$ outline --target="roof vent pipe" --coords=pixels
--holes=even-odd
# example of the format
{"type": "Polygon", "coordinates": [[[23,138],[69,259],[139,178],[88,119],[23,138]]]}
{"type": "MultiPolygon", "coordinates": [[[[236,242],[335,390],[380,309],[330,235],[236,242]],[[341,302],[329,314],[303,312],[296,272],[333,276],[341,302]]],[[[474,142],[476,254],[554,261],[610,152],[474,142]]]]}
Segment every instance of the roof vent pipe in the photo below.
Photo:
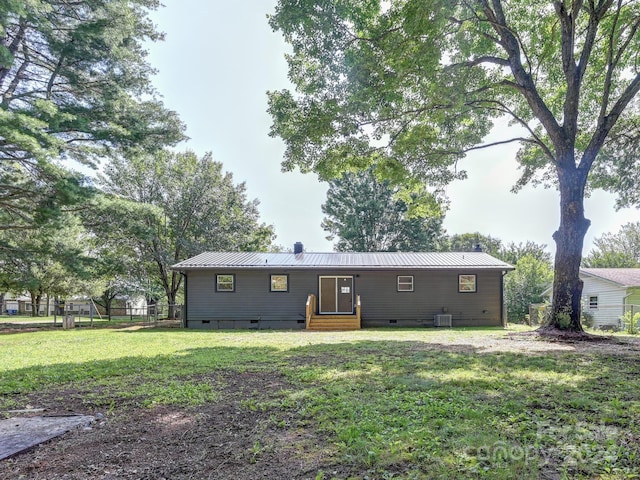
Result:
{"type": "Polygon", "coordinates": [[[303,246],[302,242],[296,242],[294,245],[294,254],[299,254],[303,253],[303,246]]]}

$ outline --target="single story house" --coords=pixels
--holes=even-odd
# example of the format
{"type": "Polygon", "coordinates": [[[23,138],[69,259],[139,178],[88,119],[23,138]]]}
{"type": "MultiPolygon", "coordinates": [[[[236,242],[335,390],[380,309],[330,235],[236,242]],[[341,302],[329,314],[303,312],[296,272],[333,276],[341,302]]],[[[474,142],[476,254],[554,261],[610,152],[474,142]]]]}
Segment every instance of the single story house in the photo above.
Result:
{"type": "MultiPolygon", "coordinates": [[[[31,315],[33,308],[31,296],[27,294],[20,294],[18,295],[6,292],[8,293],[0,294],[2,301],[0,307],[0,315],[23,315],[21,316],[31,315]]],[[[44,316],[49,315],[53,315],[54,311],[54,301],[45,296],[41,301],[39,311],[39,315],[44,316]]]]}
{"type": "Polygon", "coordinates": [[[627,311],[634,313],[640,312],[640,268],[581,268],[580,277],[583,281],[583,311],[592,315],[594,320],[594,327],[618,326],[620,317],[627,311]]]}
{"type": "Polygon", "coordinates": [[[311,253],[303,251],[302,244],[296,243],[293,253],[219,252],[206,252],[172,266],[184,276],[185,292],[184,326],[188,328],[211,329],[225,328],[348,329],[379,326],[498,326],[506,323],[503,292],[503,277],[514,267],[483,252],[419,253],[397,252],[359,253],[311,253]]]}
{"type": "MultiPolygon", "coordinates": [[[[75,296],[70,298],[65,301],[56,301],[55,299],[45,296],[40,303],[39,316],[48,316],[70,314],[89,317],[92,313],[96,315],[105,315],[106,313],[104,308],[92,302],[91,298],[85,296],[81,297],[75,296]]],[[[0,304],[0,315],[31,315],[33,309],[31,296],[27,294],[14,295],[10,293],[0,294],[2,301],[0,304]]],[[[142,296],[134,296],[122,295],[115,298],[112,303],[112,311],[114,315],[147,315],[147,310],[146,299],[142,296]]]]}

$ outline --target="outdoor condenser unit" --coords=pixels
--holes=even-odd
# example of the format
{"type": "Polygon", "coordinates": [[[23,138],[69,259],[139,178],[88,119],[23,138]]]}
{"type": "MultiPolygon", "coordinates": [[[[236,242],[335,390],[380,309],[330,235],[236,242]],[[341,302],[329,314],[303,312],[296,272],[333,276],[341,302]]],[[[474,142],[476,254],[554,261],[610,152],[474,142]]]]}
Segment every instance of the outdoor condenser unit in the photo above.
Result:
{"type": "Polygon", "coordinates": [[[438,315],[434,315],[434,326],[437,327],[451,327],[452,325],[452,315],[450,314],[436,314],[438,315]]]}

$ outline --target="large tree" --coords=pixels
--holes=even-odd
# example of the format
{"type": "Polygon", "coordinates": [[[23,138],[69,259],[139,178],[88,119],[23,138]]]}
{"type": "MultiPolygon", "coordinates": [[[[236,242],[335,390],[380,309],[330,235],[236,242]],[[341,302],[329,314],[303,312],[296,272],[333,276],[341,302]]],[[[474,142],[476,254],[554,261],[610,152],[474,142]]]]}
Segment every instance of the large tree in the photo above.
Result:
{"type": "Polygon", "coordinates": [[[92,197],[90,205],[80,212],[85,227],[90,234],[87,239],[87,255],[92,259],[91,270],[93,282],[90,289],[94,303],[104,308],[110,321],[112,313],[112,303],[117,297],[148,293],[148,277],[140,261],[139,248],[140,240],[149,238],[156,232],[152,226],[158,223],[162,214],[160,210],[152,206],[109,195],[99,193],[92,197]]]}
{"type": "Polygon", "coordinates": [[[606,233],[594,240],[594,247],[584,259],[583,266],[594,268],[636,268],[640,267],[640,221],[623,225],[618,233],[606,233]]]}
{"type": "Polygon", "coordinates": [[[70,161],[93,165],[103,158],[120,154],[128,148],[155,149],[181,140],[183,127],[176,114],[163,108],[149,80],[153,71],[146,61],[144,43],[162,38],[148,18],[148,11],[160,5],[157,0],[30,0],[0,2],[0,228],[30,228],[59,214],[64,207],[82,201],[86,191],[81,177],[69,171],[70,161]]]}
{"type": "Polygon", "coordinates": [[[60,217],[59,222],[48,222],[39,228],[26,231],[16,230],[8,230],[0,231],[0,263],[4,279],[2,287],[16,294],[29,293],[32,301],[32,316],[37,316],[44,298],[63,297],[74,294],[85,294],[85,281],[89,272],[91,260],[86,254],[86,234],[77,217],[66,212],[60,217]]]}
{"type": "Polygon", "coordinates": [[[556,245],[552,314],[552,326],[566,331],[582,331],[580,316],[582,283],[579,278],[584,236],[590,224],[584,213],[585,189],[598,186],[620,193],[621,204],[638,203],[637,184],[640,109],[636,97],[640,88],[640,0],[521,0],[508,2],[499,0],[280,0],[269,22],[293,48],[288,58],[289,76],[298,94],[285,91],[271,92],[269,110],[273,119],[272,133],[286,141],[285,168],[313,169],[325,177],[348,168],[362,168],[363,158],[388,163],[394,174],[419,175],[431,182],[446,182],[465,175],[456,168],[458,160],[471,150],[509,142],[519,142],[522,147],[517,157],[523,172],[516,189],[532,181],[556,185],[560,193],[560,226],[553,235],[556,245]],[[501,138],[483,143],[495,119],[506,117],[520,129],[512,136],[509,129],[503,129],[501,138]]]}
{"type": "Polygon", "coordinates": [[[362,252],[389,251],[431,251],[438,250],[443,237],[442,222],[444,217],[442,208],[433,195],[425,190],[419,193],[408,193],[409,197],[405,202],[403,192],[393,186],[387,181],[377,179],[373,171],[370,170],[362,174],[345,173],[341,177],[330,182],[326,201],[322,206],[322,211],[326,216],[322,223],[323,229],[331,234],[328,239],[337,241],[334,246],[337,251],[358,251],[362,252]],[[409,212],[409,205],[414,207],[414,211],[409,212]]]}
{"type": "Polygon", "coordinates": [[[104,215],[111,215],[116,225],[121,228],[120,234],[133,239],[140,264],[146,266],[148,272],[163,288],[172,313],[183,278],[178,272],[170,270],[171,265],[207,250],[222,251],[261,251],[269,247],[274,236],[272,227],[259,222],[258,200],[247,200],[244,183],[234,184],[232,174],[223,171],[221,163],[214,161],[209,153],[201,157],[192,152],[178,153],[163,151],[153,155],[144,154],[114,160],[107,166],[101,182],[105,192],[135,203],[129,208],[126,203],[116,202],[109,208],[115,208],[115,214],[107,208],[104,215]]]}

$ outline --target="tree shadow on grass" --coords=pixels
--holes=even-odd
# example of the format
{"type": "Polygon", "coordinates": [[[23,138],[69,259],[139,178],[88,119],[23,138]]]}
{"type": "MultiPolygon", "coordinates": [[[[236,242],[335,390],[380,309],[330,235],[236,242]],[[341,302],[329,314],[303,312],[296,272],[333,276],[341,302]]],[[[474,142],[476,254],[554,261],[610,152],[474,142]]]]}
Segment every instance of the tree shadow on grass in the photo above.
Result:
{"type": "MultiPolygon", "coordinates": [[[[335,478],[381,478],[386,475],[471,478],[489,474],[494,478],[534,478],[559,475],[594,476],[614,467],[627,474],[638,473],[633,458],[639,458],[637,417],[640,413],[640,386],[637,374],[637,358],[627,355],[585,354],[562,350],[529,353],[493,350],[491,345],[388,340],[366,340],[337,343],[317,343],[289,348],[242,346],[190,347],[168,355],[137,355],[115,359],[31,367],[10,371],[0,379],[0,393],[4,399],[11,397],[45,402],[52,411],[58,404],[90,413],[108,408],[106,433],[90,437],[97,449],[116,455],[123,438],[135,446],[138,457],[123,455],[121,469],[140,469],[146,461],[148,477],[188,478],[187,473],[203,479],[213,470],[216,478],[253,478],[261,472],[268,478],[312,478],[321,471],[336,472],[335,478]],[[142,438],[156,451],[153,458],[144,453],[142,438]],[[172,463],[162,462],[171,453],[160,445],[172,445],[172,463]]],[[[92,456],[91,461],[105,469],[109,461],[92,456]]],[[[83,467],[63,463],[70,472],[83,467]]]]}

